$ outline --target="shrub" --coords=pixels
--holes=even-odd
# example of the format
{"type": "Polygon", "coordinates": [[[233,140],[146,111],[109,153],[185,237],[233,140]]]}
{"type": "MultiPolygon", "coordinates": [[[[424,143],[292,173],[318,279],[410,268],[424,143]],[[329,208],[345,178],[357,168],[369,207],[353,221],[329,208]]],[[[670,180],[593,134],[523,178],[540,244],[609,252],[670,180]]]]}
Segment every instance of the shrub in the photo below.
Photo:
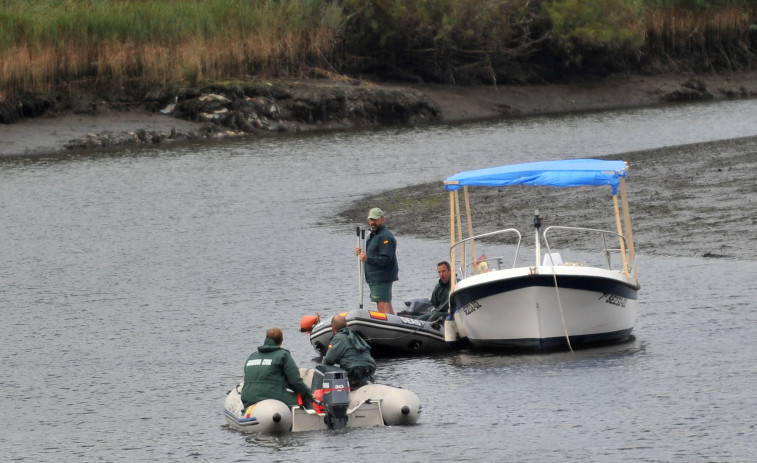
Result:
{"type": "Polygon", "coordinates": [[[644,31],[638,2],[627,0],[555,0],[544,5],[552,24],[552,39],[557,53],[563,60],[563,66],[570,70],[583,69],[601,73],[617,70],[628,69],[638,58],[640,50],[644,43],[644,31]]]}

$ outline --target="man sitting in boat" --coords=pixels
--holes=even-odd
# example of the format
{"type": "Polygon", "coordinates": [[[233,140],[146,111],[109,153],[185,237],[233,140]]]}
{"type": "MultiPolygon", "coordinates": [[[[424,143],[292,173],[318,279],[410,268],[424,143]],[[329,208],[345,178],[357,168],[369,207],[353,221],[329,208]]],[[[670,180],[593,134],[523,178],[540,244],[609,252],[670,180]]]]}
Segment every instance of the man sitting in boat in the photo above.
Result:
{"type": "Polygon", "coordinates": [[[304,404],[309,404],[312,400],[312,395],[309,387],[305,385],[298,368],[289,351],[281,347],[283,340],[283,333],[281,329],[273,327],[267,330],[264,344],[249,356],[244,369],[244,383],[241,394],[241,398],[245,408],[262,400],[269,399],[275,399],[290,405],[299,405],[298,394],[302,399],[304,404]]]}
{"type": "Polygon", "coordinates": [[[431,308],[428,313],[415,317],[420,320],[436,321],[445,317],[449,308],[449,296],[451,285],[451,265],[446,261],[442,261],[437,264],[437,269],[439,280],[432,292],[430,300],[431,308]]]}
{"type": "Polygon", "coordinates": [[[358,334],[348,329],[346,320],[343,315],[336,315],[332,318],[331,329],[334,334],[330,342],[328,350],[322,360],[322,364],[329,365],[337,365],[348,373],[349,384],[351,389],[356,389],[367,384],[375,382],[375,373],[376,363],[370,353],[370,345],[358,334]]]}

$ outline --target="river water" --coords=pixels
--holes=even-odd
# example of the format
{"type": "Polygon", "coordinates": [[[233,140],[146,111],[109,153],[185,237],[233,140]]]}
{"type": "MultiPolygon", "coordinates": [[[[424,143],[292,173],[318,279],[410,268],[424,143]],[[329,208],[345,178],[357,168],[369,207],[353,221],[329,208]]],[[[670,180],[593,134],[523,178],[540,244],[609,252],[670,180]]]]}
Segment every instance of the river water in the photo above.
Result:
{"type": "MultiPolygon", "coordinates": [[[[634,341],[612,347],[543,355],[493,355],[474,352],[379,361],[379,382],[415,390],[425,408],[417,426],[279,435],[242,435],[225,427],[222,411],[224,396],[241,379],[243,363],[271,325],[284,328],[286,346],[300,366],[313,366],[318,360],[298,322],[305,314],[329,314],[359,305],[354,226],[335,226],[332,217],[350,202],[370,192],[445,178],[458,171],[520,161],[598,156],[658,147],[757,135],[757,114],[755,100],[491,121],[471,124],[301,135],[224,143],[0,161],[0,210],[3,220],[0,248],[0,453],[6,461],[296,461],[525,461],[752,462],[757,454],[757,308],[757,263],[751,260],[640,256],[641,303],[634,341]]],[[[400,280],[395,286],[395,307],[407,298],[428,295],[436,280],[435,263],[445,257],[448,243],[399,235],[400,280]]]]}

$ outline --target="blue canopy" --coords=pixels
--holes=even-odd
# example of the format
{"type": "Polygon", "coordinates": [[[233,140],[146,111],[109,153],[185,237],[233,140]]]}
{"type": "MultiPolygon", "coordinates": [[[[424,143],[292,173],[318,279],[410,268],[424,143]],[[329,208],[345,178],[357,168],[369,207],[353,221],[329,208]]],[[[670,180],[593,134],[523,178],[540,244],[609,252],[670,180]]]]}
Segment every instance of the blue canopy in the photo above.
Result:
{"type": "Polygon", "coordinates": [[[627,176],[628,166],[624,161],[611,161],[590,159],[567,160],[534,162],[495,167],[463,172],[454,175],[445,179],[445,189],[451,191],[457,190],[464,186],[483,186],[498,187],[521,184],[536,186],[548,186],[559,187],[611,185],[614,194],[616,194],[620,178],[627,176]]]}

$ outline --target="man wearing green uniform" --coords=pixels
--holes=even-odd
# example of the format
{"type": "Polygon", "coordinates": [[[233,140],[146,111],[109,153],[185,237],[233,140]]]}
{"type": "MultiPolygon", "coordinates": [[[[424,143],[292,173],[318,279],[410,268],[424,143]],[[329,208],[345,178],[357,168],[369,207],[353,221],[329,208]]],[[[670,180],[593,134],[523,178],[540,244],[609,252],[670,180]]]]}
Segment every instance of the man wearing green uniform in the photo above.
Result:
{"type": "Polygon", "coordinates": [[[435,321],[443,317],[447,314],[449,307],[449,296],[451,285],[451,268],[448,262],[444,261],[437,264],[437,270],[439,278],[438,282],[433,290],[430,300],[432,307],[428,313],[417,317],[417,319],[435,321]]]}
{"type": "Polygon", "coordinates": [[[398,280],[398,263],[396,255],[397,242],[394,236],[385,226],[386,218],[383,211],[379,208],[372,208],[369,212],[368,219],[371,232],[366,242],[366,248],[364,252],[357,246],[355,253],[360,261],[364,263],[365,278],[370,288],[370,298],[372,302],[376,302],[378,311],[383,313],[394,314],[393,308],[391,303],[393,282],[398,280]]]}
{"type": "Polygon", "coordinates": [[[344,315],[337,315],[332,318],[331,328],[334,334],[332,338],[327,352],[322,361],[326,365],[334,365],[338,363],[340,368],[347,371],[350,387],[356,389],[369,383],[374,383],[376,363],[370,353],[370,346],[360,335],[349,330],[344,315]]]}
{"type": "Polygon", "coordinates": [[[262,400],[269,399],[275,399],[290,405],[298,405],[297,392],[302,398],[304,403],[308,404],[312,399],[310,389],[303,381],[298,368],[289,351],[281,347],[283,340],[283,334],[280,328],[271,328],[266,333],[265,343],[249,356],[244,369],[244,382],[241,395],[242,401],[245,408],[262,400]]]}

